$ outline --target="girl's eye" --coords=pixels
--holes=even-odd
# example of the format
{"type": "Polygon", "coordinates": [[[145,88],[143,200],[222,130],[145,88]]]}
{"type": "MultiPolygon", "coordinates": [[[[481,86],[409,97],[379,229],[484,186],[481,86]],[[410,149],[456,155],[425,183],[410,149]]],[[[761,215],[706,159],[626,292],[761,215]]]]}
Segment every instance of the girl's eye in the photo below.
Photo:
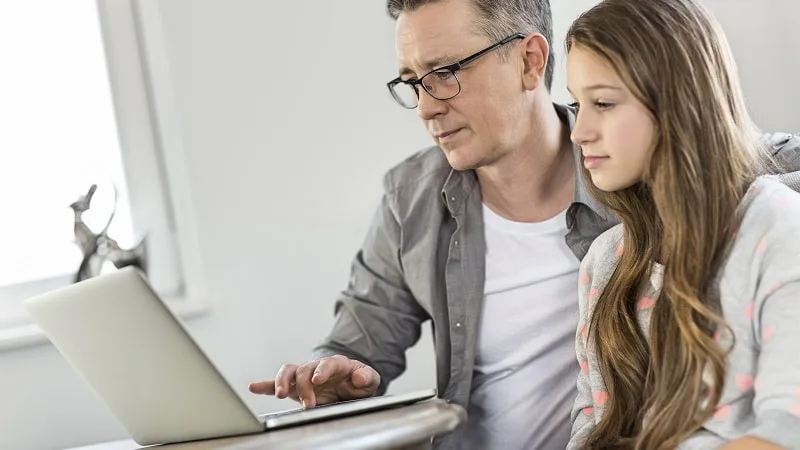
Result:
{"type": "Polygon", "coordinates": [[[615,104],[600,101],[596,101],[595,104],[596,107],[601,110],[607,110],[613,107],[614,105],[615,104]]]}

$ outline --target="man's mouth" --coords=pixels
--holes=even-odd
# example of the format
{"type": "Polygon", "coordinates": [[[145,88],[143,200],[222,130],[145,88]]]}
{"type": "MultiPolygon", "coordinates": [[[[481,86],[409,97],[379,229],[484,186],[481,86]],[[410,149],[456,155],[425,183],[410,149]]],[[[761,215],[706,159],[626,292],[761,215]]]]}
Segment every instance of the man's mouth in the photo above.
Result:
{"type": "Polygon", "coordinates": [[[458,128],[456,129],[444,132],[437,133],[433,136],[440,142],[445,142],[454,139],[456,136],[463,128],[458,128]]]}

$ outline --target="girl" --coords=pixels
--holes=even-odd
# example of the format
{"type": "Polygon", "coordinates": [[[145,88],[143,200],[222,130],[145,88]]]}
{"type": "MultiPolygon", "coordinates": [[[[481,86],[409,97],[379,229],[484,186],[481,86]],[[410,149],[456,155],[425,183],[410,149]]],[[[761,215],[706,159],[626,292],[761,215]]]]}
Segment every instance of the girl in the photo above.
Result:
{"type": "Polygon", "coordinates": [[[571,139],[581,147],[587,184],[594,197],[618,214],[621,224],[598,237],[581,265],[580,320],[575,348],[581,370],[572,418],[572,437],[568,448],[703,449],[767,449],[800,446],[800,195],[786,185],[800,189],[797,173],[782,179],[765,173],[776,171],[746,110],[730,50],[720,27],[696,0],[604,0],[575,21],[567,34],[567,83],[578,112],[571,139]]]}

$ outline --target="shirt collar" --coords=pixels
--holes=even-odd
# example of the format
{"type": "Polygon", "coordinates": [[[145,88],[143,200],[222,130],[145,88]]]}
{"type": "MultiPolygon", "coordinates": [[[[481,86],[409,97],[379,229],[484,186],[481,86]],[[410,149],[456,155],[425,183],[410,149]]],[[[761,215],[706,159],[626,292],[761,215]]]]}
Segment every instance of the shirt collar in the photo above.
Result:
{"type": "Polygon", "coordinates": [[[479,186],[477,175],[474,170],[458,171],[452,168],[443,186],[441,193],[443,201],[453,216],[461,214],[466,200],[471,192],[479,186]]]}

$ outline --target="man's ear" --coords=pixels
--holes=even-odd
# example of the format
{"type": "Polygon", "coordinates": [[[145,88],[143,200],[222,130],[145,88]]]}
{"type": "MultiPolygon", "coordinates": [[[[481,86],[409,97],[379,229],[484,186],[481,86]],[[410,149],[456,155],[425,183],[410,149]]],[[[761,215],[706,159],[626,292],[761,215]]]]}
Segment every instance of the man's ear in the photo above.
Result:
{"type": "Polygon", "coordinates": [[[523,40],[520,46],[522,52],[523,62],[523,69],[522,78],[525,89],[529,90],[533,90],[541,86],[545,79],[545,71],[548,59],[550,55],[549,48],[549,44],[543,35],[536,33],[528,36],[523,40]]]}

